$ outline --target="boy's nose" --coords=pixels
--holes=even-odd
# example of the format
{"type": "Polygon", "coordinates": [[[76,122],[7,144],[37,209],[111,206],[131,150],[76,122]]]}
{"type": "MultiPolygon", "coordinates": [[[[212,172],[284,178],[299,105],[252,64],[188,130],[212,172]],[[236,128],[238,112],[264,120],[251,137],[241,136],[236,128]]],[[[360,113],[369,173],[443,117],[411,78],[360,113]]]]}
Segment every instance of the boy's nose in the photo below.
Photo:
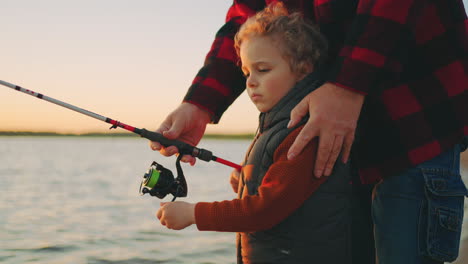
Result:
{"type": "Polygon", "coordinates": [[[247,81],[247,87],[254,87],[258,86],[258,83],[256,79],[251,75],[247,78],[246,83],[247,81]]]}

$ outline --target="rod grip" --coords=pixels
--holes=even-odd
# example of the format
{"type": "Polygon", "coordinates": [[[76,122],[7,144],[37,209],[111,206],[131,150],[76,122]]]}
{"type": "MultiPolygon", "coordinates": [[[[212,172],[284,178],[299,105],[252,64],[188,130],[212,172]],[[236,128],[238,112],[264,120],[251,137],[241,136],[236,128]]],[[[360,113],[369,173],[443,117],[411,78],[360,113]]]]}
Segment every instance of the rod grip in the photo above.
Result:
{"type": "Polygon", "coordinates": [[[172,146],[176,146],[181,154],[192,154],[194,147],[187,143],[181,141],[168,139],[163,136],[162,134],[156,132],[150,131],[149,131],[143,128],[139,134],[143,137],[152,141],[154,141],[159,143],[165,147],[172,146]]]}
{"type": "Polygon", "coordinates": [[[148,139],[159,143],[165,147],[172,146],[176,146],[178,149],[180,154],[185,155],[190,155],[198,158],[205,161],[211,161],[213,158],[212,152],[204,149],[200,149],[193,146],[187,143],[178,140],[174,140],[168,139],[161,134],[153,131],[149,131],[143,128],[138,131],[134,131],[139,134],[143,137],[148,139]]]}

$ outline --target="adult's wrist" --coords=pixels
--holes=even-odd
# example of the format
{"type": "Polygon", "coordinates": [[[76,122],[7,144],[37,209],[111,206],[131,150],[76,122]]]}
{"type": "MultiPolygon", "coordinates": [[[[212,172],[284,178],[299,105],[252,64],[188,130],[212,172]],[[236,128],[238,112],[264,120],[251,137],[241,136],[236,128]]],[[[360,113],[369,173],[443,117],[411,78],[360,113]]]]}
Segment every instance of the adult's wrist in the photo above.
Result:
{"type": "Polygon", "coordinates": [[[205,122],[206,124],[213,123],[215,118],[213,113],[208,109],[202,105],[199,104],[195,102],[189,101],[183,101],[182,104],[191,109],[190,110],[190,111],[194,111],[198,113],[201,120],[205,122]]]}

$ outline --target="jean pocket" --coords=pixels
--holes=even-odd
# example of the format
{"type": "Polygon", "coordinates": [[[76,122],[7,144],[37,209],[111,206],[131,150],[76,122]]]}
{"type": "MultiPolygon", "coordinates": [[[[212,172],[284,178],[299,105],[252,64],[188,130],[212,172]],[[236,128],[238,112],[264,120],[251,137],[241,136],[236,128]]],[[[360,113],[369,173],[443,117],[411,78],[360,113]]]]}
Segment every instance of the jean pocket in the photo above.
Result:
{"type": "Polygon", "coordinates": [[[463,217],[464,196],[467,196],[467,190],[459,174],[455,174],[443,169],[434,169],[422,168],[425,184],[425,192],[427,200],[426,206],[423,207],[422,223],[420,232],[420,236],[422,240],[420,246],[423,254],[440,261],[450,262],[455,260],[458,256],[463,217]]]}

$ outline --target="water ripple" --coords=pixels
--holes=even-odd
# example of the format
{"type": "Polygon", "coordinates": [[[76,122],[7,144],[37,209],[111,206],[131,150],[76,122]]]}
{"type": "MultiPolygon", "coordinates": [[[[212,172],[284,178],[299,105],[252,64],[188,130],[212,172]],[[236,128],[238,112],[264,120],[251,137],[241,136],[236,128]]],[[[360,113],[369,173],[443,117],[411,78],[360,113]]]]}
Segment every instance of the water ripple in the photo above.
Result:
{"type": "Polygon", "coordinates": [[[14,257],[13,255],[8,255],[10,256],[0,256],[0,262],[3,261],[7,260],[14,257]]]}
{"type": "Polygon", "coordinates": [[[77,246],[69,245],[50,245],[52,246],[48,246],[33,248],[14,248],[6,249],[6,251],[15,252],[23,252],[38,253],[42,252],[46,253],[50,253],[57,252],[62,253],[72,251],[78,249],[78,247],[77,246]]]}

